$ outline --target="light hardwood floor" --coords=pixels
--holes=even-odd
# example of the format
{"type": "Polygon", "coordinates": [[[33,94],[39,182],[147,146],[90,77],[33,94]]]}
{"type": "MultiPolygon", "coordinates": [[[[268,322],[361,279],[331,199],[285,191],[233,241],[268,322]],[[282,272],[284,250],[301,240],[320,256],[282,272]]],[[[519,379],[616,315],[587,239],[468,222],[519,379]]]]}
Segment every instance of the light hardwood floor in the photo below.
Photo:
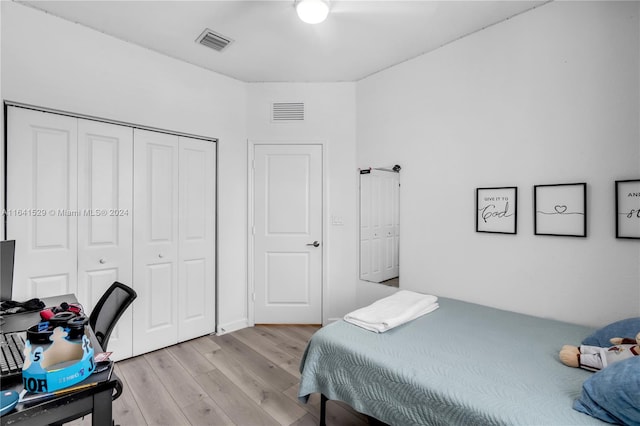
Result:
{"type": "MultiPolygon", "coordinates": [[[[125,386],[123,395],[114,402],[113,415],[116,423],[123,426],[154,425],[232,425],[247,426],[270,425],[317,425],[320,411],[320,397],[315,393],[305,405],[296,400],[300,374],[298,370],[302,354],[310,337],[319,328],[315,326],[262,325],[219,336],[206,336],[117,363],[115,370],[125,386]]],[[[368,419],[344,404],[330,401],[327,406],[327,425],[369,425],[368,419]]],[[[75,425],[90,425],[89,416],[71,424],[75,425]]]]}

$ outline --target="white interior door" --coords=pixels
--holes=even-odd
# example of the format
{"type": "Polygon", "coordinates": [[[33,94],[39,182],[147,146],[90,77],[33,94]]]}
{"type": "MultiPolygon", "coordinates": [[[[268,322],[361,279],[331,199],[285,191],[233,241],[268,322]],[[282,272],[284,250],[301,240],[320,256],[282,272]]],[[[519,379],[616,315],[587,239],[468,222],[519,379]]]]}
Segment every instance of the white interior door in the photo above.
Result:
{"type": "Polygon", "coordinates": [[[7,113],[7,239],[16,239],[13,300],[27,300],[34,297],[44,297],[77,292],[77,137],[77,119],[64,116],[9,106],[7,113]]]}
{"type": "Polygon", "coordinates": [[[322,172],[322,145],[254,145],[254,229],[254,323],[281,323],[318,324],[322,322],[321,300],[322,296],[322,172]]]}
{"type": "Polygon", "coordinates": [[[178,136],[134,129],[134,253],[133,286],[139,296],[133,307],[134,325],[134,334],[133,351],[136,355],[174,344],[178,339],[178,195],[178,171],[179,167],[178,136]]]}
{"type": "MultiPolygon", "coordinates": [[[[133,179],[133,128],[81,119],[78,122],[78,210],[78,287],[77,296],[87,312],[91,312],[101,296],[114,281],[119,281],[126,285],[132,286],[132,230],[133,208],[132,201],[133,179]]],[[[132,356],[132,308],[128,308],[120,319],[109,340],[109,351],[113,352],[112,358],[117,360],[132,356]]]]}
{"type": "Polygon", "coordinates": [[[180,171],[179,176],[180,195],[179,210],[179,264],[178,268],[180,289],[178,293],[179,332],[178,340],[182,341],[215,332],[215,195],[216,185],[215,176],[216,157],[215,144],[209,141],[180,137],[179,148],[180,171]]]}

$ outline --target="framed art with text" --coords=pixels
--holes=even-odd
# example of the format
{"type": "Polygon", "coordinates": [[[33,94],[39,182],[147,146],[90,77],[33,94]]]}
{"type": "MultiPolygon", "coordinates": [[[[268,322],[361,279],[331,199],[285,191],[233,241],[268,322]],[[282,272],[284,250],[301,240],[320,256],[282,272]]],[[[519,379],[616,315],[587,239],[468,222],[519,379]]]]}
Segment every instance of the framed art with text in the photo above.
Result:
{"type": "Polygon", "coordinates": [[[517,187],[494,187],[492,188],[476,188],[476,212],[475,216],[476,232],[500,233],[505,234],[517,234],[517,187]]]}
{"type": "Polygon", "coordinates": [[[570,184],[538,185],[534,186],[534,235],[540,235],[587,237],[587,229],[586,188],[586,183],[574,183],[570,184]]]}
{"type": "Polygon", "coordinates": [[[615,201],[616,223],[616,238],[621,238],[640,239],[640,179],[634,180],[623,180],[615,182],[615,201]]]}

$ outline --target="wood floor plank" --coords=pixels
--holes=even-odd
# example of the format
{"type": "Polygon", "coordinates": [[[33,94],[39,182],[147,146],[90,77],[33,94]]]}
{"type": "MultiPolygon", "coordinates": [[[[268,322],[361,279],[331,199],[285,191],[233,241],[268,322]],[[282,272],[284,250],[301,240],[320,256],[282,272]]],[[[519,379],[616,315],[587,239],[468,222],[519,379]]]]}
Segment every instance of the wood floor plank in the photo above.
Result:
{"type": "Polygon", "coordinates": [[[192,340],[189,343],[197,352],[215,367],[215,364],[211,363],[212,358],[212,354],[222,349],[219,345],[213,341],[213,336],[206,336],[198,339],[192,340]]]}
{"type": "Polygon", "coordinates": [[[268,359],[298,379],[300,378],[299,365],[300,367],[300,357],[291,354],[283,350],[272,340],[267,338],[253,327],[250,327],[234,332],[233,336],[253,349],[261,355],[268,359]]]}
{"type": "MultiPolygon", "coordinates": [[[[168,348],[169,352],[177,359],[178,359],[185,369],[193,376],[205,373],[215,369],[215,366],[208,361],[200,352],[194,340],[192,340],[176,345],[172,346],[168,348]]],[[[205,338],[195,339],[198,340],[202,339],[206,342],[211,342],[212,345],[216,345],[209,339],[205,338]]]]}
{"type": "Polygon", "coordinates": [[[300,337],[304,342],[308,342],[312,336],[316,331],[320,329],[320,326],[310,325],[295,325],[290,327],[290,330],[300,337]]]}
{"type": "Polygon", "coordinates": [[[168,348],[156,351],[143,355],[180,409],[181,408],[188,406],[207,396],[206,392],[202,388],[187,371],[177,359],[172,355],[168,348]]]}
{"type": "Polygon", "coordinates": [[[279,367],[298,379],[300,379],[301,375],[300,370],[299,372],[300,363],[300,359],[297,357],[285,362],[278,365],[279,367]]]}
{"type": "Polygon", "coordinates": [[[147,361],[144,356],[140,356],[119,362],[119,367],[126,377],[131,393],[136,400],[143,416],[147,424],[154,425],[183,425],[190,424],[173,399],[170,394],[147,361]]]}
{"type": "Polygon", "coordinates": [[[211,398],[207,397],[199,400],[190,405],[183,408],[183,412],[188,419],[191,425],[231,426],[234,426],[235,424],[218,405],[211,398]]]}
{"type": "Polygon", "coordinates": [[[290,398],[292,401],[296,402],[299,406],[315,416],[319,417],[320,409],[320,403],[321,401],[320,394],[311,394],[306,403],[300,402],[298,398],[298,385],[294,385],[288,389],[283,392],[283,394],[290,398]]]}
{"type": "MultiPolygon", "coordinates": [[[[247,351],[253,351],[247,347],[239,349],[240,341],[233,342],[231,338],[226,338],[221,341],[222,350],[214,352],[212,360],[218,369],[266,412],[281,424],[290,424],[306,414],[304,410],[280,392],[282,388],[277,388],[267,379],[256,374],[249,362],[261,362],[253,356],[245,357],[247,351]],[[229,343],[230,349],[226,348],[229,343]]],[[[280,375],[293,377],[278,367],[271,364],[272,371],[268,375],[272,379],[280,375]]],[[[286,382],[291,381],[285,377],[286,382]]],[[[298,382],[294,379],[293,383],[298,382]]]]}
{"type": "Polygon", "coordinates": [[[291,424],[291,426],[317,426],[318,424],[318,419],[310,414],[309,413],[297,421],[291,424]]]}
{"type": "Polygon", "coordinates": [[[293,357],[292,355],[279,348],[272,340],[268,339],[258,332],[252,327],[249,327],[232,333],[234,337],[253,349],[257,352],[277,365],[290,361],[293,357]]]}
{"type": "Polygon", "coordinates": [[[292,341],[295,341],[299,345],[305,348],[309,340],[308,336],[297,329],[296,326],[279,325],[270,326],[272,330],[281,334],[285,336],[292,341]]]}
{"type": "Polygon", "coordinates": [[[266,426],[278,425],[278,422],[269,415],[257,404],[247,397],[248,396],[225,375],[218,369],[195,378],[198,382],[208,394],[232,421],[239,426],[245,425],[266,426]]]}
{"type": "Polygon", "coordinates": [[[302,357],[303,354],[306,347],[306,342],[302,342],[296,339],[290,339],[287,335],[282,333],[272,326],[256,326],[255,328],[258,333],[271,340],[282,349],[287,352],[296,357],[302,357]]]}
{"type": "MultiPolygon", "coordinates": [[[[227,352],[245,368],[250,370],[263,380],[279,391],[285,390],[292,385],[298,382],[297,378],[291,375],[231,335],[215,336],[214,342],[220,342],[222,350],[227,352]]],[[[218,364],[213,363],[219,368],[218,364]]]]}

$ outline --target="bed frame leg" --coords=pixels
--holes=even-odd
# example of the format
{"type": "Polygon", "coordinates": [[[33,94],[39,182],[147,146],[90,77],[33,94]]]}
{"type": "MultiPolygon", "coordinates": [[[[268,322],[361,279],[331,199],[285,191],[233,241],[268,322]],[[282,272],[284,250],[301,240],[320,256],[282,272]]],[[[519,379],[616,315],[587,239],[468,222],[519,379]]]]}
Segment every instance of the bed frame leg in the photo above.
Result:
{"type": "Polygon", "coordinates": [[[328,399],[324,394],[321,394],[320,420],[319,425],[321,426],[325,426],[326,424],[326,406],[328,399]]]}

